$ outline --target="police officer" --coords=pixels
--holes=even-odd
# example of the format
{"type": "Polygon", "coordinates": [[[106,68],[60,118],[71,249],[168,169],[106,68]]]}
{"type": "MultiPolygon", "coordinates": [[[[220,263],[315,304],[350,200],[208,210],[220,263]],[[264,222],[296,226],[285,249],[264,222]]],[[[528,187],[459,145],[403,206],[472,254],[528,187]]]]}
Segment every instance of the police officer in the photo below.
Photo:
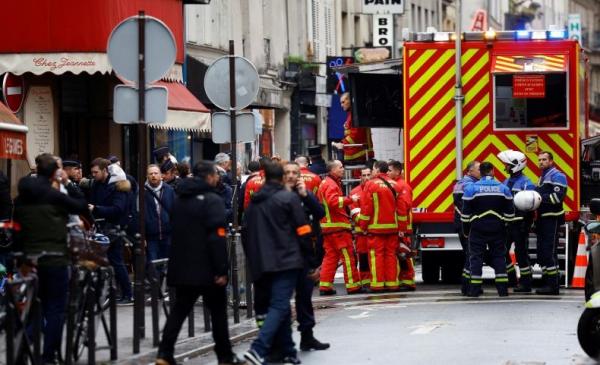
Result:
{"type": "Polygon", "coordinates": [[[567,183],[566,176],[555,167],[552,152],[544,151],[538,154],[538,160],[541,171],[541,176],[536,191],[542,196],[542,201],[538,209],[536,222],[537,244],[537,257],[543,271],[543,277],[546,283],[544,287],[536,290],[536,294],[545,295],[559,295],[559,271],[556,248],[558,241],[558,229],[564,222],[564,217],[563,202],[567,189],[567,183]]]}
{"type": "Polygon", "coordinates": [[[461,217],[464,232],[469,238],[470,265],[471,275],[469,289],[467,295],[471,297],[478,297],[481,293],[483,257],[487,246],[490,253],[490,262],[495,271],[495,278],[496,286],[499,296],[508,296],[508,280],[506,272],[505,259],[506,222],[514,217],[514,209],[510,189],[493,178],[494,171],[493,166],[490,162],[482,162],[480,166],[481,180],[465,186],[463,197],[463,208],[461,217]]]}
{"type": "MultiPolygon", "coordinates": [[[[509,222],[508,227],[506,246],[507,254],[506,253],[507,272],[509,279],[509,286],[512,280],[516,285],[516,271],[508,252],[513,242],[515,243],[515,251],[520,273],[520,277],[518,285],[513,292],[531,292],[532,271],[530,265],[528,251],[529,246],[528,241],[529,232],[533,221],[533,213],[521,211],[515,208],[515,217],[509,222]]],[[[503,182],[510,190],[514,197],[518,192],[526,190],[534,190],[535,186],[528,177],[523,174],[523,171],[526,166],[527,158],[522,152],[511,150],[499,152],[498,157],[505,165],[505,171],[509,174],[509,178],[503,182]]]]}
{"type": "Polygon", "coordinates": [[[454,221],[455,229],[458,234],[465,258],[464,261],[461,291],[463,295],[467,294],[470,277],[471,274],[469,262],[468,238],[466,234],[464,234],[462,227],[461,218],[463,203],[462,198],[464,193],[464,189],[467,185],[478,181],[480,177],[480,173],[479,169],[480,163],[477,161],[472,161],[467,164],[465,176],[461,179],[457,181],[453,189],[454,215],[454,221]]]}

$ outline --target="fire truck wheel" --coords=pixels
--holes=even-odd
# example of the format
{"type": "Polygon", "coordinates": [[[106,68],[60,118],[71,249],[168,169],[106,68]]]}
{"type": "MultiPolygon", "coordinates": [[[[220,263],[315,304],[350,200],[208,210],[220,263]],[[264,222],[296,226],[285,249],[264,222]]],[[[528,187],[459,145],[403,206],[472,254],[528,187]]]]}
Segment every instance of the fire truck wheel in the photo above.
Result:
{"type": "Polygon", "coordinates": [[[440,266],[436,256],[430,253],[422,252],[421,262],[422,270],[422,274],[423,280],[425,284],[434,284],[438,283],[440,275],[440,266]]]}

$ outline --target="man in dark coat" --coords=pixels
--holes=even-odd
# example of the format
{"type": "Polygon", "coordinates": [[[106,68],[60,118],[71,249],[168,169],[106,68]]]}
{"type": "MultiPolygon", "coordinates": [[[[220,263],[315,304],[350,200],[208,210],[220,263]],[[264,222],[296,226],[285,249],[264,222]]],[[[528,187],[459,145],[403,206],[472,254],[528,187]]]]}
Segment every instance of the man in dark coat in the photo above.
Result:
{"type": "Polygon", "coordinates": [[[291,333],[291,315],[290,300],[304,265],[300,241],[300,237],[310,235],[312,230],[306,218],[298,195],[285,189],[283,182],[283,167],[279,164],[266,164],[264,169],[266,182],[259,192],[253,195],[245,215],[247,234],[247,239],[243,246],[248,259],[251,276],[257,291],[266,290],[270,292],[270,302],[266,317],[257,337],[253,342],[250,349],[243,355],[251,364],[263,364],[265,357],[269,352],[276,336],[286,363],[299,364],[291,333]]]}
{"type": "Polygon", "coordinates": [[[169,258],[167,283],[170,287],[174,287],[176,292],[174,305],[166,322],[158,352],[157,365],[174,365],[174,345],[182,325],[199,296],[203,295],[203,302],[209,309],[212,321],[212,329],[216,352],[219,364],[240,364],[245,362],[238,359],[232,351],[228,331],[226,290],[228,267],[225,226],[226,222],[224,204],[214,190],[219,178],[215,166],[212,162],[202,161],[195,165],[193,170],[194,178],[182,179],[178,187],[172,215],[172,244],[169,258]]]}
{"type": "MultiPolygon", "coordinates": [[[[113,230],[117,227],[125,227],[129,219],[129,206],[131,190],[131,185],[124,175],[121,180],[111,184],[111,177],[109,171],[110,161],[103,158],[95,158],[91,164],[91,171],[93,178],[93,182],[90,189],[89,202],[89,208],[95,219],[99,218],[105,220],[99,223],[100,227],[107,231],[113,230]]],[[[132,289],[127,270],[124,263],[122,239],[114,234],[109,234],[111,242],[107,255],[109,260],[115,271],[115,277],[121,291],[121,295],[120,304],[128,304],[132,303],[132,289]]]]}
{"type": "Polygon", "coordinates": [[[15,211],[14,218],[22,228],[16,238],[17,246],[28,254],[37,254],[44,251],[62,253],[64,256],[52,257],[39,258],[37,272],[39,280],[38,293],[42,307],[44,344],[42,357],[44,363],[54,363],[56,359],[56,354],[60,349],[69,282],[69,264],[67,240],[67,225],[70,214],[80,214],[85,212],[87,205],[84,197],[69,180],[67,174],[59,167],[59,163],[56,157],[46,153],[39,156],[37,164],[37,177],[25,177],[20,180],[18,187],[18,195],[15,201],[15,211]],[[68,194],[61,193],[60,188],[62,183],[68,194]]]}
{"type": "Polygon", "coordinates": [[[172,187],[162,181],[162,176],[157,165],[152,164],[147,167],[147,180],[145,184],[145,226],[147,246],[147,257],[148,261],[160,259],[168,257],[168,252],[170,244],[171,231],[172,230],[170,216],[172,212],[172,208],[175,198],[175,193],[172,187]]]}

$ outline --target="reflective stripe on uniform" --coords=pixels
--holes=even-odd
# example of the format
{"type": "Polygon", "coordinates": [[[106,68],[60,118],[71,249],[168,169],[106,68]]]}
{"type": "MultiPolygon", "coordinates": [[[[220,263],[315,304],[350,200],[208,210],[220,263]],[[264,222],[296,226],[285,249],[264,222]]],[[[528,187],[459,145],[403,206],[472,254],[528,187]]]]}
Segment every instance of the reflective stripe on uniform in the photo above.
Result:
{"type": "Polygon", "coordinates": [[[319,286],[324,287],[333,287],[333,283],[329,282],[325,282],[321,281],[319,282],[319,286]]]}
{"type": "Polygon", "coordinates": [[[354,280],[352,271],[352,267],[350,259],[348,252],[346,248],[341,248],[341,252],[344,258],[344,262],[346,270],[348,281],[346,284],[346,287],[349,288],[355,287],[360,285],[359,283],[355,283],[354,280]]]}
{"type": "Polygon", "coordinates": [[[370,252],[371,270],[371,277],[372,275],[371,282],[371,287],[384,287],[384,283],[382,282],[378,282],[377,279],[376,259],[375,254],[375,250],[371,248],[370,252]]]}
{"type": "Polygon", "coordinates": [[[339,197],[338,200],[338,206],[339,208],[343,208],[344,204],[344,199],[343,197],[339,197]]]}

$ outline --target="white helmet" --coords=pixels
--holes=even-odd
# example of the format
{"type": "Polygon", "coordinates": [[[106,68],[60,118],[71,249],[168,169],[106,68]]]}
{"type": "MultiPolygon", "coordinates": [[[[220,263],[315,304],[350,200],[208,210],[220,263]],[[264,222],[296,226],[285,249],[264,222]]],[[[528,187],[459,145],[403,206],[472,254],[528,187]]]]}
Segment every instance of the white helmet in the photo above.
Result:
{"type": "Polygon", "coordinates": [[[515,196],[513,200],[515,206],[518,210],[527,212],[534,211],[538,209],[542,199],[540,195],[537,191],[531,190],[526,190],[518,192],[515,196]]]}
{"type": "Polygon", "coordinates": [[[507,150],[499,153],[497,156],[503,163],[507,165],[507,172],[512,173],[516,173],[522,170],[526,167],[527,158],[522,152],[511,150],[507,150]]]}

